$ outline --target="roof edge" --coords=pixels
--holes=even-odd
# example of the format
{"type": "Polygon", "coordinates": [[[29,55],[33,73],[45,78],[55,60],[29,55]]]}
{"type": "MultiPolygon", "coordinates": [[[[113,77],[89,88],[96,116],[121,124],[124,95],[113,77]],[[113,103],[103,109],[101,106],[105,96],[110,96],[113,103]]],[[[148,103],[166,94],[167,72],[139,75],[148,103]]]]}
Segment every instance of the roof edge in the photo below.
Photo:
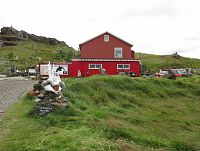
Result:
{"type": "Polygon", "coordinates": [[[83,59],[82,58],[78,59],[71,59],[71,61],[101,61],[105,62],[109,61],[107,62],[111,61],[112,63],[112,61],[115,62],[128,61],[142,61],[139,59],[99,59],[91,58],[87,58],[83,59]]]}
{"type": "Polygon", "coordinates": [[[84,44],[102,35],[107,34],[108,34],[126,43],[132,47],[134,45],[116,36],[111,33],[106,31],[106,32],[103,33],[88,40],[80,44],[79,43],[79,47],[84,44]]]}

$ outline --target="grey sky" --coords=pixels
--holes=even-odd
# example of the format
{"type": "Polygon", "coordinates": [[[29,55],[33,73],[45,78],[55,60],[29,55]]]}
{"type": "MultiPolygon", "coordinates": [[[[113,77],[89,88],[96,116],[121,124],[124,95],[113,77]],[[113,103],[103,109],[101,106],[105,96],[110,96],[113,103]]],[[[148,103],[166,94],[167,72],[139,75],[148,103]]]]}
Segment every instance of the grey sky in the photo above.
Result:
{"type": "Polygon", "coordinates": [[[24,30],[30,33],[44,36],[53,37],[64,41],[69,45],[77,49],[79,44],[89,39],[106,31],[108,31],[133,44],[134,45],[132,49],[138,52],[158,54],[170,54],[176,51],[181,55],[191,57],[200,58],[200,8],[199,10],[200,0],[117,0],[69,0],[21,0],[14,1],[8,0],[0,0],[1,9],[0,10],[0,27],[11,26],[19,30],[24,30]]]}

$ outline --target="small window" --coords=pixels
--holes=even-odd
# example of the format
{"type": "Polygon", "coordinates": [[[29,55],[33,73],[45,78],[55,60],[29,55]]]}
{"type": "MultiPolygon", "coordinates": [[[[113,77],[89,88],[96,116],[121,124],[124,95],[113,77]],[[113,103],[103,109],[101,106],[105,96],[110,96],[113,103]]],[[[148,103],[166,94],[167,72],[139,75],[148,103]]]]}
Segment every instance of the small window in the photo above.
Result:
{"type": "Polygon", "coordinates": [[[115,48],[114,53],[114,57],[117,58],[122,58],[122,48],[115,48]]]}
{"type": "Polygon", "coordinates": [[[126,69],[130,69],[130,65],[126,64],[125,64],[123,68],[126,69]]]}
{"type": "Polygon", "coordinates": [[[117,64],[117,69],[130,69],[130,64],[117,64]]]}
{"type": "Polygon", "coordinates": [[[100,64],[96,64],[96,68],[99,68],[97,69],[101,68],[102,65],[100,64]]]}
{"type": "Polygon", "coordinates": [[[102,64],[89,64],[89,69],[100,69],[102,66],[102,64]]]}
{"type": "Polygon", "coordinates": [[[117,69],[123,69],[123,65],[119,64],[117,67],[117,69]]]}
{"type": "Polygon", "coordinates": [[[104,35],[104,42],[109,42],[109,35],[104,35]]]}
{"type": "Polygon", "coordinates": [[[95,64],[90,64],[89,67],[90,69],[94,69],[96,67],[95,64]]]}

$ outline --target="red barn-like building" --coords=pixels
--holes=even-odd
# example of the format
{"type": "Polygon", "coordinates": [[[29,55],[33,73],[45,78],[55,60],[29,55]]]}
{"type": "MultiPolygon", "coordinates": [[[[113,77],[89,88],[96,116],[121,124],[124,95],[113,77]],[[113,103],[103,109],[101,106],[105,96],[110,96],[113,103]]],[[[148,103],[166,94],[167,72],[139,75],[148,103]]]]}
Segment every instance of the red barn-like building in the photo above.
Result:
{"type": "Polygon", "coordinates": [[[140,76],[140,64],[141,64],[140,60],[135,59],[135,53],[131,48],[133,45],[127,42],[108,32],[106,32],[89,40],[79,45],[80,49],[81,56],[80,59],[72,59],[72,62],[66,65],[68,70],[67,75],[67,77],[77,77],[78,73],[79,70],[83,78],[84,77],[85,77],[96,74],[100,74],[100,68],[104,68],[106,70],[106,74],[109,75],[114,75],[118,74],[122,72],[128,73],[132,73],[134,72],[136,76],[140,76]]]}
{"type": "Polygon", "coordinates": [[[131,51],[131,48],[133,45],[111,34],[111,33],[106,32],[102,34],[83,43],[79,45],[81,53],[81,58],[88,59],[88,58],[97,59],[134,59],[134,51],[131,51]]]}

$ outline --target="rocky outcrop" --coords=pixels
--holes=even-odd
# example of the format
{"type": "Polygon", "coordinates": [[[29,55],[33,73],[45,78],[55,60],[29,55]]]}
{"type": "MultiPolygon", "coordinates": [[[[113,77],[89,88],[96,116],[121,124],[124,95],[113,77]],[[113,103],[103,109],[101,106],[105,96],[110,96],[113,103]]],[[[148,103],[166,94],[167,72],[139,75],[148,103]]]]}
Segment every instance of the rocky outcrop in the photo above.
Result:
{"type": "Polygon", "coordinates": [[[60,41],[54,38],[48,38],[43,36],[39,36],[32,34],[27,33],[27,32],[22,30],[20,31],[19,31],[12,27],[3,27],[2,29],[1,27],[1,32],[0,34],[5,35],[13,36],[23,39],[29,39],[37,42],[41,42],[46,43],[52,45],[56,45],[61,44],[65,45],[67,44],[63,41],[60,41]]]}
{"type": "Polygon", "coordinates": [[[15,43],[2,41],[0,39],[0,49],[2,47],[11,46],[15,46],[16,44],[15,43]]]}

